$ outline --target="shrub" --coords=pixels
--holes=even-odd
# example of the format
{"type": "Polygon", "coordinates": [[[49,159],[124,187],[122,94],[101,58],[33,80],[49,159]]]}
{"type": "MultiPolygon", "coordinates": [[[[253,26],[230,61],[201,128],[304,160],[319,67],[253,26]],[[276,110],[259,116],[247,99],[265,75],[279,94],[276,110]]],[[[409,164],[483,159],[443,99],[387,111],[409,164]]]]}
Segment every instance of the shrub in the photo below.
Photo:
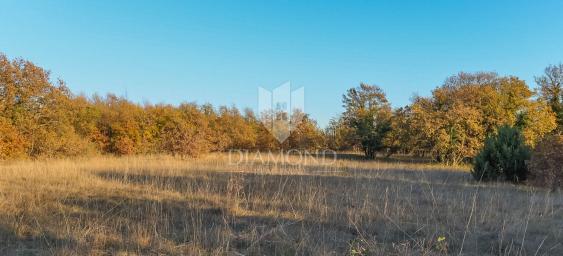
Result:
{"type": "Polygon", "coordinates": [[[552,135],[554,136],[549,136],[543,139],[535,148],[530,161],[530,172],[529,183],[532,185],[546,187],[554,189],[558,187],[563,189],[563,135],[552,135]]]}
{"type": "Polygon", "coordinates": [[[530,150],[526,143],[519,129],[508,126],[503,126],[498,129],[496,134],[487,138],[483,148],[474,160],[474,166],[472,172],[474,178],[479,181],[489,181],[498,180],[503,178],[508,181],[519,182],[527,179],[527,171],[526,161],[530,159],[530,150]]]}

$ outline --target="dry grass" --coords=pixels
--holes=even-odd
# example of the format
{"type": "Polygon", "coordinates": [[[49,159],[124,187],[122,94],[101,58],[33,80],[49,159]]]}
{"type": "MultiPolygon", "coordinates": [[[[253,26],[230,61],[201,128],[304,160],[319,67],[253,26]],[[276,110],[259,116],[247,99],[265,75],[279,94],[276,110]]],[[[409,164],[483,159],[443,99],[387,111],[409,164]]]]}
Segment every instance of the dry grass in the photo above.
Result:
{"type": "Polygon", "coordinates": [[[0,255],[317,255],[433,255],[450,254],[477,255],[563,255],[563,198],[561,192],[553,192],[506,184],[475,184],[466,170],[425,164],[346,160],[333,162],[303,161],[292,156],[289,162],[300,164],[252,162],[256,155],[250,155],[249,160],[237,165],[231,164],[227,155],[212,155],[201,159],[187,160],[164,156],[119,158],[110,157],[86,159],[4,163],[0,169],[0,255]]]}

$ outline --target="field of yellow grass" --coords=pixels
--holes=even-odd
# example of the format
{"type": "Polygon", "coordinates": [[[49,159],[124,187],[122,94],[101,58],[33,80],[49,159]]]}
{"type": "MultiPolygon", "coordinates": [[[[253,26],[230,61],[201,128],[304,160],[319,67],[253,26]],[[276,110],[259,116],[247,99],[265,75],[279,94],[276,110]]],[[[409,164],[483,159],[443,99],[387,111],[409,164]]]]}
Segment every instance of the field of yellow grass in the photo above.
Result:
{"type": "Polygon", "coordinates": [[[1,163],[0,172],[0,255],[445,255],[563,255],[563,193],[509,184],[475,184],[466,168],[453,168],[429,164],[382,161],[363,161],[348,157],[334,161],[304,160],[289,156],[289,161],[257,161],[253,155],[243,161],[235,161],[226,154],[216,154],[196,159],[184,159],[167,156],[115,157],[1,163]]]}

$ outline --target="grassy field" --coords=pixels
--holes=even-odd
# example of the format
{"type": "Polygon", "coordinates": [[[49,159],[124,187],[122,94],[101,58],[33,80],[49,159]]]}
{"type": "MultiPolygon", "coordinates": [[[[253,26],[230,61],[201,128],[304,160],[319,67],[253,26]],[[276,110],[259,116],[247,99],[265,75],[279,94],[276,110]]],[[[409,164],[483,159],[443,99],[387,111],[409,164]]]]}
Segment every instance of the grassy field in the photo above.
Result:
{"type": "Polygon", "coordinates": [[[304,160],[295,156],[286,161],[269,162],[255,161],[255,154],[236,165],[228,155],[220,154],[196,159],[183,159],[165,156],[115,158],[103,157],[84,159],[3,163],[0,169],[0,255],[398,255],[563,255],[563,197],[561,193],[508,184],[476,184],[466,169],[418,163],[374,161],[361,161],[349,156],[337,161],[304,160]]]}

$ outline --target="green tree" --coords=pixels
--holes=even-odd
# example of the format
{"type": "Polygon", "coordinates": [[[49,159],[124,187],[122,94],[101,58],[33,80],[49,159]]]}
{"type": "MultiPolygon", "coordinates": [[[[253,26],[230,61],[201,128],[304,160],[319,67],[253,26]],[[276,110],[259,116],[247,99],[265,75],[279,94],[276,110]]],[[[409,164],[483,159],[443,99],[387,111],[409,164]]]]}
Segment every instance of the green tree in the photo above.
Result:
{"type": "Polygon", "coordinates": [[[528,173],[526,162],[530,159],[531,155],[530,147],[525,144],[524,138],[518,129],[508,126],[503,126],[499,128],[497,133],[487,138],[483,148],[475,159],[472,174],[475,179],[479,181],[486,181],[497,180],[502,178],[508,181],[519,182],[526,180],[528,173]]]}
{"type": "Polygon", "coordinates": [[[380,87],[373,85],[368,85],[363,83],[358,87],[349,89],[343,97],[343,105],[346,110],[343,115],[346,124],[354,130],[355,138],[358,141],[367,157],[374,158],[378,152],[386,148],[384,141],[387,135],[391,130],[391,122],[392,112],[391,107],[384,93],[380,87]]]}

